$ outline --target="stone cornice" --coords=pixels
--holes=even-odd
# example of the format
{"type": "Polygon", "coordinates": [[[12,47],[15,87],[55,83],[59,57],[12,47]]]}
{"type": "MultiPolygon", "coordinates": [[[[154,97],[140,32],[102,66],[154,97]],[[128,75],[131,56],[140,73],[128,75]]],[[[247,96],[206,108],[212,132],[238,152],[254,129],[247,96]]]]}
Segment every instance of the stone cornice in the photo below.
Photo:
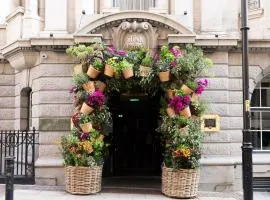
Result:
{"type": "Polygon", "coordinates": [[[15,17],[19,14],[22,14],[23,16],[25,9],[24,11],[24,7],[17,7],[13,12],[6,17],[7,24],[10,20],[13,20],[11,19],[15,17]]]}

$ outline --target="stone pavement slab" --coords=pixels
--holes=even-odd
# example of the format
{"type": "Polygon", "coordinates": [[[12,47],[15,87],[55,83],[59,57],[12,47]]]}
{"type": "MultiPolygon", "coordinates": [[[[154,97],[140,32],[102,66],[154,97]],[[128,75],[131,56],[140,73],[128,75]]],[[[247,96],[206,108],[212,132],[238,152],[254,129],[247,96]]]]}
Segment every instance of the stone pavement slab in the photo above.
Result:
{"type": "MultiPolygon", "coordinates": [[[[105,188],[99,193],[95,195],[72,195],[64,191],[64,187],[40,186],[29,186],[15,185],[14,200],[37,200],[35,199],[44,200],[162,200],[171,199],[161,194],[160,190],[156,189],[140,189],[132,188],[134,189],[128,188],[105,188]]],[[[192,200],[242,200],[242,195],[239,193],[226,193],[204,192],[199,192],[199,197],[192,200]]],[[[4,185],[0,185],[0,200],[4,200],[4,185]]],[[[265,200],[263,199],[257,199],[260,200],[265,200]]]]}

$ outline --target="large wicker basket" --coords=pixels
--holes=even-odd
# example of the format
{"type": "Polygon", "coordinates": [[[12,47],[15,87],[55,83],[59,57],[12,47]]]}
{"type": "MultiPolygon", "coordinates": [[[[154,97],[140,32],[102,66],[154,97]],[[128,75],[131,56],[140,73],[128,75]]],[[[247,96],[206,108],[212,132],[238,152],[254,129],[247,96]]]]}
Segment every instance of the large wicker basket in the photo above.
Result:
{"type": "Polygon", "coordinates": [[[92,194],[97,193],[101,191],[102,170],[102,167],[95,167],[91,168],[87,167],[82,167],[69,166],[65,167],[65,175],[66,191],[72,194],[92,194]]]}
{"type": "Polygon", "coordinates": [[[197,196],[199,179],[199,169],[186,169],[174,170],[174,169],[163,166],[162,169],[162,193],[166,195],[166,196],[180,198],[193,198],[197,196]]]}

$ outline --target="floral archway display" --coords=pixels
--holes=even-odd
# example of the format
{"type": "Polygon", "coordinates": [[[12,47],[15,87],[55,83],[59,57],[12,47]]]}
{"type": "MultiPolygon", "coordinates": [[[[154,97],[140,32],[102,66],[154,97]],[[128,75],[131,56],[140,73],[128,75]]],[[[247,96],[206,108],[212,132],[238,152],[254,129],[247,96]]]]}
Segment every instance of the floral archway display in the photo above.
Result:
{"type": "Polygon", "coordinates": [[[67,54],[74,57],[81,62],[74,67],[73,81],[74,85],[70,90],[74,97],[74,109],[71,121],[72,126],[71,133],[67,136],[62,137],[61,144],[65,164],[66,182],[66,191],[75,194],[83,194],[96,193],[101,190],[101,183],[103,159],[109,144],[106,139],[109,134],[109,130],[112,123],[111,113],[106,105],[106,101],[114,92],[135,95],[139,92],[149,95],[153,95],[161,88],[164,92],[160,109],[161,125],[157,129],[161,134],[161,140],[164,145],[164,163],[162,167],[162,191],[165,195],[174,197],[189,198],[197,196],[199,159],[201,155],[201,146],[203,135],[201,131],[200,116],[205,112],[205,105],[198,98],[208,84],[207,79],[198,79],[198,77],[204,75],[206,71],[212,64],[210,60],[205,58],[201,49],[190,45],[182,46],[162,46],[159,52],[153,53],[141,48],[129,51],[119,50],[101,43],[95,43],[90,45],[75,45],[67,49],[67,54]]]}

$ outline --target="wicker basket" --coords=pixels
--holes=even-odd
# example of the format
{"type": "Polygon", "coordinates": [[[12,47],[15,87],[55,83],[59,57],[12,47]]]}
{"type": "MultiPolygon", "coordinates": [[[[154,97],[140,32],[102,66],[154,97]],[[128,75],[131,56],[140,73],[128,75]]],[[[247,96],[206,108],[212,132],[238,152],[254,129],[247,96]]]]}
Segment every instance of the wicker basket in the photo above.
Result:
{"type": "Polygon", "coordinates": [[[166,195],[166,196],[180,198],[193,198],[197,196],[199,179],[199,169],[186,169],[174,170],[174,169],[163,166],[162,169],[162,193],[166,195]]]}
{"type": "Polygon", "coordinates": [[[102,167],[95,167],[91,168],[87,167],[82,167],[69,166],[65,167],[65,175],[66,191],[72,194],[92,194],[97,193],[101,191],[102,170],[102,167]]]}

